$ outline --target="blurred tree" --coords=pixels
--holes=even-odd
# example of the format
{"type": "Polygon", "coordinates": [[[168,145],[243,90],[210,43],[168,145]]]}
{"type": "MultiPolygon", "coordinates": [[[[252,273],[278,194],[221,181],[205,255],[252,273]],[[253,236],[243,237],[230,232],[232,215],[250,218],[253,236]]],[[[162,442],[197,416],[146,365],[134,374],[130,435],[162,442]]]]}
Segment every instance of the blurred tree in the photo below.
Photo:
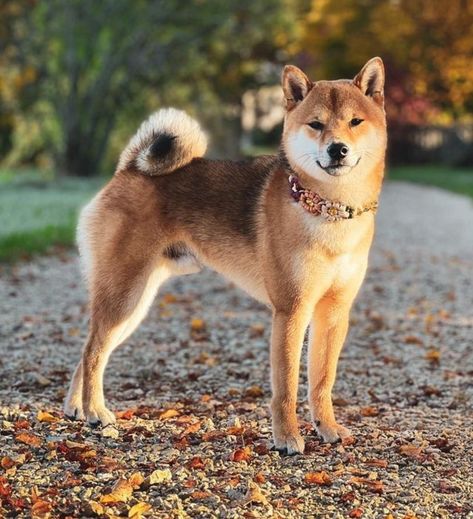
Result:
{"type": "Polygon", "coordinates": [[[21,97],[25,90],[35,80],[35,71],[31,68],[16,60],[18,43],[14,29],[16,23],[24,17],[33,4],[35,0],[3,0],[0,4],[0,18],[2,22],[0,26],[0,157],[6,153],[12,144],[15,121],[15,113],[20,107],[17,102],[21,97]]]}
{"type": "Polygon", "coordinates": [[[300,44],[301,59],[311,63],[316,74],[331,77],[351,77],[364,61],[374,55],[381,55],[386,62],[388,75],[387,93],[391,118],[399,121],[416,123],[458,119],[467,116],[473,110],[473,68],[471,62],[473,55],[473,2],[466,0],[360,0],[313,0],[311,9],[306,21],[305,34],[300,44]]]}
{"type": "Polygon", "coordinates": [[[219,142],[218,154],[228,157],[240,156],[242,95],[246,90],[266,84],[279,83],[280,64],[286,61],[295,49],[296,41],[302,36],[300,19],[304,12],[305,1],[297,0],[242,0],[238,2],[226,2],[227,10],[223,17],[222,22],[212,37],[206,40],[200,58],[195,61],[194,76],[202,114],[207,126],[211,129],[212,137],[219,142]]]}
{"type": "Polygon", "coordinates": [[[208,8],[201,24],[195,22],[196,2],[190,5],[195,9],[180,9],[178,0],[168,0],[164,2],[113,0],[48,0],[36,4],[30,15],[17,29],[25,35],[21,48],[21,58],[38,71],[33,95],[42,105],[46,102],[51,106],[57,125],[55,130],[50,126],[48,133],[59,170],[70,175],[89,176],[97,173],[107,147],[110,135],[122,106],[145,85],[164,80],[166,67],[178,48],[190,45],[216,23],[208,8]],[[191,26],[195,28],[189,36],[188,30],[191,26]]]}
{"type": "Polygon", "coordinates": [[[20,109],[28,115],[17,125],[24,130],[29,127],[45,146],[53,151],[57,169],[64,174],[88,176],[98,173],[117,122],[130,117],[133,121],[136,117],[130,113],[135,106],[144,111],[149,109],[146,97],[170,103],[187,101],[211,120],[219,113],[222,132],[216,139],[229,141],[228,149],[239,150],[239,102],[244,89],[266,80],[260,75],[262,63],[279,61],[296,33],[296,12],[300,0],[231,0],[190,0],[184,3],[174,0],[101,0],[30,0],[30,9],[13,24],[11,39],[15,52],[9,58],[9,67],[30,71],[28,88],[18,93],[20,109]]]}

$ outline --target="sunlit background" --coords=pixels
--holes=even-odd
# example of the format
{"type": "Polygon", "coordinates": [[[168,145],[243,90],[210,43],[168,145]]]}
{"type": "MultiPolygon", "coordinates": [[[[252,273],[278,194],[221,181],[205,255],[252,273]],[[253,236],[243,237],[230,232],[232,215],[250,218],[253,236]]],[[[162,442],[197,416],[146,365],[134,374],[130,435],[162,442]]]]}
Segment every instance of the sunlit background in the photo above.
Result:
{"type": "Polygon", "coordinates": [[[143,118],[156,109],[170,105],[184,108],[197,117],[211,136],[211,157],[239,157],[277,150],[283,114],[279,81],[281,66],[289,62],[301,66],[313,80],[353,77],[367,59],[377,54],[383,58],[387,71],[386,103],[390,129],[390,177],[431,184],[473,196],[473,3],[467,0],[241,0],[131,1],[121,0],[3,0],[0,7],[0,260],[8,261],[72,243],[78,207],[111,175],[121,149],[143,118]]]}

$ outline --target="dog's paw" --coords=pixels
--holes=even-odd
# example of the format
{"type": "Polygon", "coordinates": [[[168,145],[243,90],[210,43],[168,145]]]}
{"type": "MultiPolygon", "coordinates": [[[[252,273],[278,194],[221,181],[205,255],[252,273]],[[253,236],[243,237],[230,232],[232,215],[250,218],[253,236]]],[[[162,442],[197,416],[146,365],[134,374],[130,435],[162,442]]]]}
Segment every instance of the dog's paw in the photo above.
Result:
{"type": "Polygon", "coordinates": [[[276,437],[276,434],[274,437],[274,443],[273,450],[277,450],[282,454],[291,456],[298,454],[303,454],[305,445],[302,436],[298,433],[294,433],[292,434],[288,434],[276,437]]]}
{"type": "Polygon", "coordinates": [[[105,427],[116,422],[116,418],[113,412],[108,409],[104,406],[100,407],[93,407],[86,411],[85,415],[88,423],[93,427],[101,426],[105,427]]]}
{"type": "Polygon", "coordinates": [[[85,415],[83,409],[82,404],[67,399],[64,405],[64,413],[65,417],[74,420],[85,420],[85,415]]]}
{"type": "Polygon", "coordinates": [[[351,433],[349,429],[335,422],[331,424],[322,424],[318,421],[315,426],[317,432],[324,442],[331,443],[336,443],[341,441],[346,438],[351,437],[351,433]]]}

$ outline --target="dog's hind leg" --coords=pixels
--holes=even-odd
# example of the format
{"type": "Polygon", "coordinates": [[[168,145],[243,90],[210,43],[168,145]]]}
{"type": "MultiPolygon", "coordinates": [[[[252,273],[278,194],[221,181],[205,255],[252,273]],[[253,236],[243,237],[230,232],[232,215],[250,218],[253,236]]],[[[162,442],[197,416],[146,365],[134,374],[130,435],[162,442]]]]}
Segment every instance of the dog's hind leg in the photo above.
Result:
{"type": "Polygon", "coordinates": [[[65,415],[80,419],[85,417],[89,423],[106,425],[115,421],[115,415],[106,408],[103,390],[103,376],[107,362],[113,350],[130,336],[146,315],[160,285],[170,277],[198,272],[201,268],[193,257],[183,257],[172,259],[161,257],[156,264],[146,265],[141,268],[123,268],[123,272],[136,271],[133,276],[120,277],[115,274],[113,281],[106,284],[102,281],[92,292],[90,329],[88,338],[83,350],[82,359],[75,371],[65,406],[65,415]]]}
{"type": "Polygon", "coordinates": [[[85,417],[89,423],[106,425],[116,420],[113,413],[106,408],[103,391],[103,375],[109,357],[113,350],[130,336],[146,315],[160,285],[174,273],[164,264],[160,264],[147,273],[139,273],[120,286],[110,287],[108,294],[97,294],[97,300],[92,315],[89,339],[86,344],[83,353],[83,388],[82,392],[85,417]]]}
{"type": "Polygon", "coordinates": [[[65,406],[65,415],[77,418],[85,418],[91,423],[100,423],[104,425],[115,421],[114,415],[106,408],[103,393],[103,374],[109,357],[115,348],[130,336],[145,316],[153,300],[160,285],[174,273],[168,266],[169,261],[165,260],[153,267],[148,265],[140,269],[135,269],[135,275],[112,279],[107,284],[102,280],[92,291],[89,335],[82,354],[82,359],[76,369],[65,406]]]}

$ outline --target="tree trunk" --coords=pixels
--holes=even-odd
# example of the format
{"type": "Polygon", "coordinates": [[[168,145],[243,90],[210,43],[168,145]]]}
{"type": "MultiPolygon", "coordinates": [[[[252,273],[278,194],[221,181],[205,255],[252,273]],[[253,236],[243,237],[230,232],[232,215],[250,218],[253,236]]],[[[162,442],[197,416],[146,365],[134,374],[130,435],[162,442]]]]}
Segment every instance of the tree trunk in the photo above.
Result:
{"type": "Polygon", "coordinates": [[[224,108],[222,112],[217,113],[213,112],[204,117],[204,127],[208,130],[211,137],[209,155],[216,158],[227,159],[238,159],[242,158],[241,147],[242,142],[241,105],[233,104],[229,107],[225,107],[225,103],[222,99],[220,102],[224,108]]]}
{"type": "MultiPolygon", "coordinates": [[[[61,174],[67,176],[73,176],[86,178],[96,176],[100,173],[102,163],[108,144],[110,131],[113,124],[113,117],[109,117],[103,124],[98,123],[91,128],[88,123],[86,128],[84,125],[70,126],[66,131],[64,146],[58,160],[58,166],[61,174]]],[[[63,127],[66,127],[66,121],[63,127]]]]}

